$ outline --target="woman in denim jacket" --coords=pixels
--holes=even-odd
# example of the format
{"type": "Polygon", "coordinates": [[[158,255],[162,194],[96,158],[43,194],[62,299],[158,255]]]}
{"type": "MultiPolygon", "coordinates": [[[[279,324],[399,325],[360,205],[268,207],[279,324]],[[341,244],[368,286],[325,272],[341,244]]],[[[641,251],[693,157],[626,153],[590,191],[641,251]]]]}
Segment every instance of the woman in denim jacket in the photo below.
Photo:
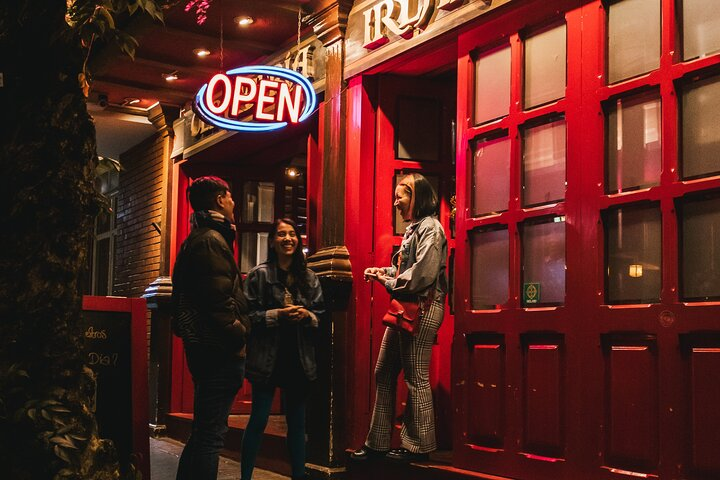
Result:
{"type": "Polygon", "coordinates": [[[384,456],[389,459],[400,461],[424,461],[436,447],[433,401],[429,378],[429,367],[433,343],[444,316],[444,301],[447,290],[446,270],[447,242],[443,228],[435,216],[438,208],[437,194],[426,178],[416,172],[404,177],[396,188],[394,204],[406,222],[411,223],[407,228],[398,253],[393,257],[392,266],[367,268],[364,273],[366,280],[376,280],[395,298],[406,300],[421,300],[425,307],[417,320],[414,335],[390,327],[386,327],[375,369],[376,397],[369,432],[364,445],[350,455],[353,460],[364,460],[370,457],[384,456]],[[397,379],[402,369],[409,390],[400,434],[402,448],[389,450],[395,409],[397,379]]]}
{"type": "Polygon", "coordinates": [[[269,237],[268,260],[250,271],[245,282],[245,294],[249,304],[252,326],[247,350],[246,376],[252,384],[252,411],[243,439],[241,458],[241,480],[250,480],[264,430],[267,424],[275,389],[281,388],[288,430],[287,442],[291,463],[293,479],[305,479],[305,407],[311,383],[317,376],[314,341],[319,319],[324,312],[322,293],[318,278],[307,267],[296,225],[291,219],[277,219],[269,237]]]}

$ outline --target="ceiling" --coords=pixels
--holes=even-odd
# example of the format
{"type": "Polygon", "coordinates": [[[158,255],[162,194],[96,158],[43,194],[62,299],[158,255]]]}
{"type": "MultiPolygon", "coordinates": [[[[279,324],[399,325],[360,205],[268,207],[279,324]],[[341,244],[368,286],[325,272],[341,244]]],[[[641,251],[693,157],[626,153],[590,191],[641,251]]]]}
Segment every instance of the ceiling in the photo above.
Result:
{"type": "MultiPolygon", "coordinates": [[[[114,44],[94,48],[90,62],[92,78],[89,110],[95,119],[98,138],[98,154],[118,159],[121,153],[154,133],[154,128],[147,119],[149,110],[159,102],[162,106],[188,108],[195,93],[214,73],[243,65],[261,64],[266,57],[283,49],[291,47],[298,39],[298,9],[302,18],[319,11],[331,4],[331,0],[211,0],[205,21],[198,25],[195,10],[185,11],[187,0],[181,0],[165,12],[164,25],[153,21],[146,15],[136,15],[119,23],[121,29],[131,34],[139,43],[134,60],[124,54],[114,44]],[[237,25],[235,18],[250,16],[254,22],[244,26],[237,25]],[[198,49],[209,49],[209,55],[200,58],[193,52],[198,49]],[[164,78],[171,73],[177,73],[177,80],[168,81],[164,78]],[[130,119],[133,115],[145,120],[140,122],[130,119]]],[[[302,22],[301,27],[302,36],[308,34],[312,27],[302,22]]]]}

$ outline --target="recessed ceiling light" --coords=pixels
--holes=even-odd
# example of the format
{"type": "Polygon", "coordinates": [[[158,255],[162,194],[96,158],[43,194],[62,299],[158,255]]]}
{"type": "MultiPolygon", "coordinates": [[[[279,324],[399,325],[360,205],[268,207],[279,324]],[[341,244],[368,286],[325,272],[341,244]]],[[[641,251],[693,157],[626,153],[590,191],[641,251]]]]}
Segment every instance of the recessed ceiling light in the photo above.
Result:
{"type": "Polygon", "coordinates": [[[162,75],[165,80],[169,82],[171,82],[176,80],[179,78],[177,72],[173,72],[171,73],[165,73],[162,75]]]}
{"type": "Polygon", "coordinates": [[[201,58],[210,55],[211,52],[208,50],[204,48],[197,48],[199,49],[194,49],[193,52],[196,56],[201,57],[201,58]]]}
{"type": "Polygon", "coordinates": [[[239,17],[235,17],[234,21],[239,25],[242,26],[246,26],[251,24],[255,21],[252,17],[248,16],[237,16],[239,17]]]}

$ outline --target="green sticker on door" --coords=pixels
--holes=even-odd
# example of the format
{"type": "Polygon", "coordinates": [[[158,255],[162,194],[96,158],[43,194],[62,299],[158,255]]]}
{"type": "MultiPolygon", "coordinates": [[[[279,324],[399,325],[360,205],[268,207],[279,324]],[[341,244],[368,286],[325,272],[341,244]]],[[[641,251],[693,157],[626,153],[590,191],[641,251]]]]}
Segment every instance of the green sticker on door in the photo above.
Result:
{"type": "Polygon", "coordinates": [[[536,304],[540,303],[540,283],[523,283],[523,305],[536,304]]]}

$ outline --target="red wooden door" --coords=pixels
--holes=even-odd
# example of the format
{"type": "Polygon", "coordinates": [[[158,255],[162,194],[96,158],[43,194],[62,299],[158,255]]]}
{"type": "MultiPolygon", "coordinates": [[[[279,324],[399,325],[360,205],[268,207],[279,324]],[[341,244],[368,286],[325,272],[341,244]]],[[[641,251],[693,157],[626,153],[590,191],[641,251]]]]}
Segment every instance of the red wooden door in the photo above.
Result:
{"type": "MultiPolygon", "coordinates": [[[[378,82],[378,105],[376,117],[375,195],[374,202],[374,265],[389,266],[392,255],[400,245],[406,226],[393,207],[394,190],[397,182],[405,172],[421,172],[436,187],[441,201],[440,220],[446,230],[450,251],[454,245],[450,230],[450,198],[454,193],[454,166],[452,160],[452,128],[455,99],[455,77],[436,80],[394,76],[381,76],[378,82]]],[[[438,335],[438,344],[433,353],[431,376],[437,418],[448,419],[451,408],[449,394],[450,341],[453,329],[452,318],[448,311],[438,335]]],[[[372,332],[372,353],[373,366],[377,358],[384,330],[381,320],[389,304],[389,296],[384,289],[372,284],[372,332]]],[[[450,422],[440,420],[437,424],[440,447],[450,448],[450,422]]],[[[398,390],[398,416],[402,413],[407,393],[406,385],[401,380],[398,390]]]]}
{"type": "Polygon", "coordinates": [[[693,28],[704,20],[692,1],[657,0],[603,2],[548,0],[524,3],[460,36],[458,74],[458,185],[457,304],[453,367],[454,394],[459,411],[455,418],[455,465],[519,479],[712,478],[720,476],[720,463],[712,453],[720,442],[720,415],[714,406],[720,399],[720,292],[717,231],[720,224],[720,164],[706,160],[720,149],[707,135],[718,135],[717,106],[720,102],[719,45],[708,47],[709,34],[693,28]]]}

